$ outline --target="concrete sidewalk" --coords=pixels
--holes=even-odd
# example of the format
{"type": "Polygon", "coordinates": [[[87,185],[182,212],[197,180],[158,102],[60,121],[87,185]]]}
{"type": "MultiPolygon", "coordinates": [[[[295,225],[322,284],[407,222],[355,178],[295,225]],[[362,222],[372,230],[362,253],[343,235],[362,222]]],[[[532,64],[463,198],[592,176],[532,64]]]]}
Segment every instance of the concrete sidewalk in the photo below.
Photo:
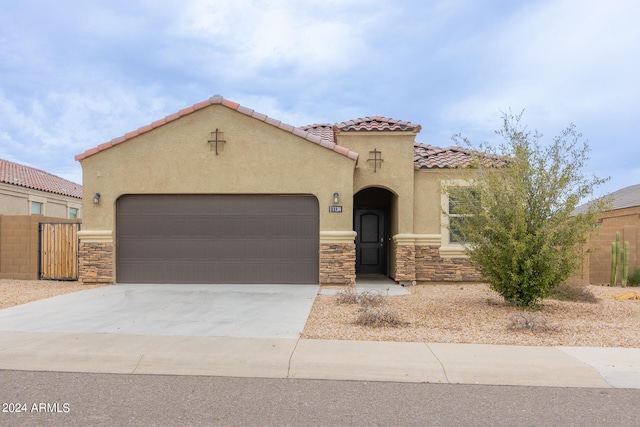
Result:
{"type": "Polygon", "coordinates": [[[496,346],[490,345],[314,340],[287,338],[202,337],[114,334],[1,331],[0,336],[0,369],[19,370],[141,374],[189,375],[353,380],[539,386],[610,388],[640,388],[640,349],[607,348],[496,346]]]}

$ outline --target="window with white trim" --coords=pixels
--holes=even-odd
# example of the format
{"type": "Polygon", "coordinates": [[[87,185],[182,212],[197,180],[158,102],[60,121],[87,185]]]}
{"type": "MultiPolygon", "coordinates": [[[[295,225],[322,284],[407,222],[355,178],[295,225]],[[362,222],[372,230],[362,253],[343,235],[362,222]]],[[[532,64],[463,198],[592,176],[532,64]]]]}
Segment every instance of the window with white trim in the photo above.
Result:
{"type": "Polygon", "coordinates": [[[466,244],[456,224],[463,216],[460,204],[462,199],[455,194],[465,191],[473,191],[468,180],[456,179],[442,182],[441,203],[442,212],[441,219],[441,242],[440,255],[446,258],[455,257],[466,257],[466,244]]]}
{"type": "Polygon", "coordinates": [[[461,199],[464,200],[465,195],[461,195],[462,192],[471,192],[472,190],[467,187],[453,187],[455,188],[450,188],[448,198],[448,213],[449,223],[448,227],[449,231],[449,244],[465,244],[466,242],[457,225],[463,216],[462,212],[460,208],[461,199]]]}

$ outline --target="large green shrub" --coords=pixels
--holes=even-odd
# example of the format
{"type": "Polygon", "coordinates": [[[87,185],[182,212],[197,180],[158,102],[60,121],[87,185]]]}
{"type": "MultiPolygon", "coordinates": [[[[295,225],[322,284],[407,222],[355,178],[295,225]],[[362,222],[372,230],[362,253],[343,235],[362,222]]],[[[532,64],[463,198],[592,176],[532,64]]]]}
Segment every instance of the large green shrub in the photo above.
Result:
{"type": "Polygon", "coordinates": [[[587,159],[588,145],[581,142],[582,137],[572,124],[547,146],[541,144],[541,133],[528,131],[520,122],[523,115],[503,114],[503,128],[496,132],[504,141],[497,149],[489,146],[474,151],[475,160],[472,167],[466,169],[466,177],[472,191],[456,193],[457,210],[455,228],[467,243],[469,257],[479,271],[495,290],[507,301],[522,307],[534,306],[574,272],[580,264],[588,234],[597,229],[597,214],[606,208],[608,201],[600,199],[590,204],[586,212],[574,215],[574,211],[579,202],[592,194],[595,187],[605,181],[596,177],[586,178],[581,171],[587,159]]]}

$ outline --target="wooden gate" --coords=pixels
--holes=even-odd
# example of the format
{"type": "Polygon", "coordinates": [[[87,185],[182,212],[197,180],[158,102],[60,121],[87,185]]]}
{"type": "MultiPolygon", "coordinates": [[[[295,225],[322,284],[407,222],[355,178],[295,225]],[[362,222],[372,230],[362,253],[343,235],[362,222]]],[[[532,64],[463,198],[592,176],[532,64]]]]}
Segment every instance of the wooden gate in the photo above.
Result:
{"type": "Polygon", "coordinates": [[[78,237],[79,223],[40,223],[40,269],[39,278],[45,280],[78,280],[78,237]]]}

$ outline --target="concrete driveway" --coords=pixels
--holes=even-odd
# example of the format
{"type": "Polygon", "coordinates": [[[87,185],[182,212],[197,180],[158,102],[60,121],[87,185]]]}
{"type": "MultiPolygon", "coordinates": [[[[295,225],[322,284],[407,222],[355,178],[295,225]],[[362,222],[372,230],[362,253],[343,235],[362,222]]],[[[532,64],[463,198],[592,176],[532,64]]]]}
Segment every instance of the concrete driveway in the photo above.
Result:
{"type": "Polygon", "coordinates": [[[305,324],[320,286],[313,285],[137,285],[128,284],[102,287],[59,296],[23,305],[0,310],[0,331],[87,333],[136,334],[187,336],[244,337],[271,338],[298,338],[305,324]]]}

